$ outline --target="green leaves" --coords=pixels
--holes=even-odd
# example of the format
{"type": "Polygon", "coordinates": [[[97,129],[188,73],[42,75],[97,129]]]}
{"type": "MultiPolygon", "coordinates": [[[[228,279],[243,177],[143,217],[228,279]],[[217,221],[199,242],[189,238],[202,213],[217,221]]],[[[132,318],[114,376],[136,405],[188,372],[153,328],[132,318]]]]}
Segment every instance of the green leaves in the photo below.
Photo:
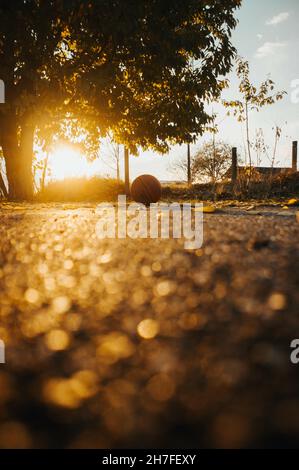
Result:
{"type": "Polygon", "coordinates": [[[189,0],[184,2],[178,0],[136,1],[125,4],[121,1],[109,2],[90,1],[90,17],[84,18],[87,34],[82,34],[82,20],[71,26],[79,50],[90,50],[91,46],[105,51],[105,62],[97,68],[90,62],[81,77],[81,84],[87,88],[78,87],[77,94],[80,100],[86,100],[96,111],[100,117],[99,126],[102,134],[109,129],[113,134],[116,141],[127,145],[135,153],[138,145],[144,148],[150,147],[163,152],[167,151],[171,144],[195,140],[196,135],[201,134],[210,118],[204,110],[204,103],[218,98],[225,82],[219,79],[220,75],[229,72],[235,51],[230,42],[230,32],[236,23],[232,12],[241,2],[233,0],[222,2],[189,0]],[[104,80],[105,67],[109,64],[109,68],[104,80]],[[86,93],[86,88],[91,91],[86,93]]]}
{"type": "Polygon", "coordinates": [[[24,116],[33,120],[40,139],[48,142],[52,132],[53,139],[65,131],[65,122],[69,122],[70,138],[76,139],[79,131],[94,145],[87,145],[87,151],[94,149],[100,137],[112,132],[116,141],[126,145],[135,153],[138,146],[166,152],[171,144],[193,141],[197,135],[202,134],[211,117],[205,112],[205,103],[219,98],[221,91],[228,83],[222,78],[230,69],[236,52],[230,40],[232,29],[236,26],[235,11],[240,5],[240,0],[224,0],[220,2],[213,0],[131,0],[127,2],[120,0],[90,0],[86,2],[79,0],[21,0],[12,6],[11,1],[3,0],[0,7],[1,20],[0,33],[0,58],[8,88],[9,103],[13,107],[18,127],[23,125],[24,116]]]}
{"type": "Polygon", "coordinates": [[[238,56],[237,61],[236,72],[239,79],[239,90],[242,96],[242,101],[235,100],[229,101],[223,101],[223,105],[228,108],[232,108],[234,111],[233,113],[240,123],[246,120],[246,107],[249,109],[258,111],[265,106],[273,104],[283,98],[286,93],[285,91],[281,91],[274,93],[275,83],[269,78],[260,84],[259,89],[250,82],[250,77],[249,62],[238,56]]]}

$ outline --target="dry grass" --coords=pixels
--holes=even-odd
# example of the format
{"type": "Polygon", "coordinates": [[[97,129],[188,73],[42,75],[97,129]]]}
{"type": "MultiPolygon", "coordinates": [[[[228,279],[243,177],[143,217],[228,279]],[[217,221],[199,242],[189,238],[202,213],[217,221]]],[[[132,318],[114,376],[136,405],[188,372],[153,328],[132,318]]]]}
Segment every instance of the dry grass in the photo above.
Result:
{"type": "MultiPolygon", "coordinates": [[[[290,172],[285,174],[280,174],[272,178],[268,177],[253,177],[249,183],[242,178],[240,178],[234,189],[230,181],[225,181],[214,186],[208,183],[202,184],[194,184],[190,187],[185,183],[180,183],[166,184],[162,186],[162,199],[168,201],[189,201],[236,200],[243,201],[255,199],[260,200],[294,197],[298,198],[299,194],[299,172],[295,173],[290,172]]],[[[118,195],[125,194],[124,182],[114,179],[97,177],[88,178],[74,178],[51,182],[46,186],[44,190],[36,193],[36,202],[91,202],[116,201],[118,195]]]]}
{"type": "Polygon", "coordinates": [[[281,198],[286,197],[298,197],[299,193],[299,172],[295,173],[291,173],[280,174],[274,177],[265,177],[261,175],[251,177],[250,181],[244,179],[244,177],[240,178],[234,188],[230,181],[219,183],[214,187],[210,183],[202,184],[193,184],[190,188],[186,183],[185,185],[171,184],[163,186],[163,198],[169,200],[229,200],[236,199],[236,200],[281,198]]]}
{"type": "Polygon", "coordinates": [[[113,179],[97,177],[90,178],[72,178],[59,181],[55,181],[48,184],[43,191],[39,192],[36,196],[37,201],[44,202],[64,202],[97,201],[112,201],[116,200],[119,194],[124,194],[124,186],[123,182],[113,179]]]}

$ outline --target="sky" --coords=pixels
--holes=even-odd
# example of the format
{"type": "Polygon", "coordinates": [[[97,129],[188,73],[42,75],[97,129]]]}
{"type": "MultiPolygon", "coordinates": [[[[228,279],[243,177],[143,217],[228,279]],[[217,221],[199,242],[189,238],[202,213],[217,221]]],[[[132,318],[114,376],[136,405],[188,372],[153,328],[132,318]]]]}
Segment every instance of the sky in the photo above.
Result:
{"type": "MultiPolygon", "coordinates": [[[[236,12],[239,23],[232,36],[232,41],[239,54],[249,61],[251,73],[251,81],[256,84],[260,84],[269,74],[275,83],[277,90],[285,90],[288,94],[282,101],[263,109],[260,113],[252,112],[250,116],[252,136],[257,128],[263,128],[267,144],[272,148],[274,141],[274,134],[273,127],[277,125],[282,128],[282,136],[278,149],[277,166],[291,166],[291,149],[293,140],[299,140],[299,98],[297,105],[292,100],[292,81],[298,80],[297,88],[299,89],[299,63],[298,59],[299,41],[299,0],[243,0],[243,6],[236,12]]],[[[175,174],[171,168],[175,162],[186,155],[186,146],[174,146],[167,155],[160,155],[151,151],[143,152],[137,157],[130,156],[130,175],[132,179],[142,174],[148,173],[157,177],[161,180],[177,180],[182,178],[182,174],[175,174]]],[[[221,106],[215,104],[213,108],[219,115],[219,131],[218,138],[238,148],[239,154],[244,153],[244,127],[233,118],[226,116],[226,110],[221,106]]],[[[98,173],[115,176],[108,163],[98,160],[86,167],[85,173],[88,175],[98,173]]],[[[238,88],[235,74],[231,73],[228,77],[231,82],[230,89],[225,92],[225,99],[236,99],[238,88]]],[[[191,147],[192,155],[200,145],[211,136],[205,134],[191,147]]],[[[261,163],[269,167],[269,162],[265,160],[261,163]]],[[[123,168],[121,163],[121,173],[123,168]]]]}

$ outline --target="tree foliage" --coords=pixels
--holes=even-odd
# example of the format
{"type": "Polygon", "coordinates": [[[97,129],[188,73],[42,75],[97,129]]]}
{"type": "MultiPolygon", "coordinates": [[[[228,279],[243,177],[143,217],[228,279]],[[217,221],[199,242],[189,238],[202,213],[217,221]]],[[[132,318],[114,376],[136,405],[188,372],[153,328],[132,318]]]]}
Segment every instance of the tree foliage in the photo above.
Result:
{"type": "Polygon", "coordinates": [[[28,197],[32,191],[32,150],[34,135],[46,146],[57,136],[63,135],[81,144],[87,154],[95,157],[101,136],[112,133],[115,141],[124,144],[134,153],[139,146],[165,152],[171,144],[193,141],[211,119],[205,109],[205,103],[219,97],[225,83],[221,78],[230,70],[235,51],[231,42],[231,31],[236,26],[235,9],[240,6],[241,0],[131,0],[127,2],[120,0],[33,0],[1,0],[0,51],[1,77],[6,85],[6,104],[0,107],[0,142],[5,157],[11,197],[28,197]]]}

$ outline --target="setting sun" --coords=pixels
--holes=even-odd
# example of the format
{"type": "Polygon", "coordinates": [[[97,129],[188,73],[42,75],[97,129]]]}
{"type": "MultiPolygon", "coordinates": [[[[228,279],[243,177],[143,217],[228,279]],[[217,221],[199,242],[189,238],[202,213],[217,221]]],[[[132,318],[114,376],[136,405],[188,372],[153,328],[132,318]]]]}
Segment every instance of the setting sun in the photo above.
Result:
{"type": "Polygon", "coordinates": [[[57,180],[61,180],[66,178],[83,176],[89,174],[90,166],[85,157],[78,151],[66,145],[61,145],[55,149],[49,158],[49,165],[51,172],[52,179],[57,180]]]}

